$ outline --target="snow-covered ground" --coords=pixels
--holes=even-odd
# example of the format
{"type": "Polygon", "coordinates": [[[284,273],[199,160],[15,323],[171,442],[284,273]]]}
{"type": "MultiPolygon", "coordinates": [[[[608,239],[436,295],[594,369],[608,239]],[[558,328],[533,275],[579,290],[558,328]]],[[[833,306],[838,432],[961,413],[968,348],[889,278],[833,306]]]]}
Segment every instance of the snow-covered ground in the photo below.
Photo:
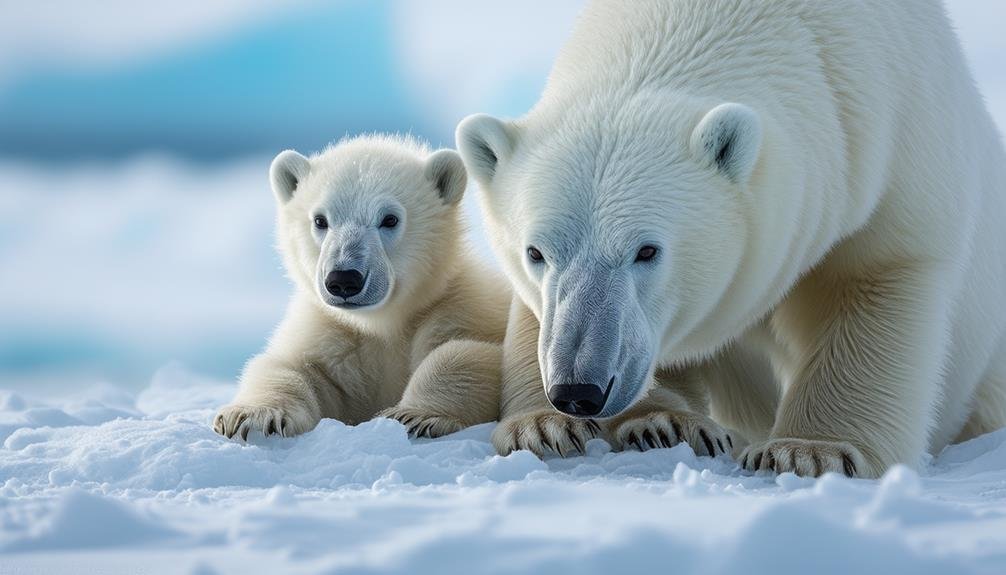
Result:
{"type": "MultiPolygon", "coordinates": [[[[949,449],[920,470],[895,469],[881,481],[751,476],[726,459],[698,458],[685,446],[645,453],[610,453],[603,441],[592,442],[587,457],[541,461],[524,452],[497,458],[488,442],[490,424],[435,441],[409,441],[399,424],[379,420],[351,428],[330,420],[297,439],[252,437],[250,446],[222,439],[208,428],[214,409],[232,397],[237,370],[262,344],[281,315],[289,288],[271,246],[274,208],[267,177],[269,154],[201,165],[141,150],[115,161],[36,164],[0,157],[0,573],[206,573],[257,572],[560,573],[1006,573],[1006,430],[949,449]],[[145,385],[150,372],[174,356],[210,378],[168,366],[145,385]]],[[[310,2],[178,2],[138,7],[122,0],[84,5],[60,0],[58,6],[7,3],[0,27],[0,93],[36,72],[53,80],[21,94],[23,107],[5,107],[8,121],[23,119],[44,148],[62,143],[53,130],[91,120],[101,130],[83,129],[88,153],[110,135],[133,135],[139,125],[167,143],[177,133],[209,138],[218,114],[226,131],[267,122],[274,111],[318,112],[302,103],[304,90],[270,92],[266,87],[298,85],[268,80],[291,59],[254,57],[264,40],[272,54],[302,55],[295,40],[349,26],[337,7],[310,2]],[[198,75],[216,79],[204,92],[183,73],[196,62],[198,75]],[[192,98],[178,97],[177,86],[193,87],[192,98]]],[[[580,1],[491,3],[438,1],[352,3],[376,29],[352,35],[365,45],[359,70],[366,91],[387,86],[395,104],[417,106],[403,111],[350,90],[315,90],[326,105],[374,130],[386,116],[412,118],[447,145],[456,121],[472,111],[518,114],[532,103],[580,1]],[[523,31],[519,46],[511,43],[514,25],[523,31]],[[457,50],[476,41],[481,50],[457,50]]],[[[999,125],[1006,125],[1006,83],[1001,0],[948,1],[978,82],[999,125]]],[[[342,134],[340,121],[280,119],[294,131],[262,131],[277,145],[313,126],[332,126],[332,138],[342,134]]],[[[471,190],[467,202],[474,244],[488,257],[471,190]]],[[[326,62],[329,52],[312,48],[307,55],[326,62]]],[[[330,46],[355,54],[353,43],[330,46]]]]}
{"type": "Polygon", "coordinates": [[[437,440],[410,440],[399,423],[378,419],[352,428],[328,419],[310,434],[290,439],[251,437],[248,445],[224,439],[210,431],[211,414],[234,393],[233,384],[202,378],[174,364],[159,371],[149,386],[137,395],[108,385],[64,397],[34,400],[14,392],[0,392],[0,573],[304,573],[679,573],[1006,573],[1006,430],[948,449],[918,473],[898,467],[880,481],[851,480],[831,474],[819,480],[744,474],[730,459],[697,458],[687,445],[647,452],[611,453],[604,441],[592,440],[585,457],[541,461],[525,451],[497,457],[488,442],[491,423],[437,440]]]}
{"type": "MultiPolygon", "coordinates": [[[[382,419],[352,428],[331,420],[297,439],[252,437],[250,446],[222,439],[208,428],[213,411],[234,394],[233,372],[264,343],[290,288],[271,249],[273,206],[265,171],[269,158],[201,167],[149,156],[115,166],[87,165],[66,169],[0,163],[0,483],[0,573],[235,573],[239,572],[584,573],[670,572],[675,573],[1006,573],[1006,430],[948,450],[917,474],[900,468],[878,483],[827,477],[818,481],[744,474],[730,460],[698,458],[685,446],[645,453],[611,453],[603,441],[592,442],[587,457],[541,461],[525,452],[497,458],[488,442],[490,424],[435,441],[410,441],[399,424],[382,419]],[[217,379],[193,374],[177,366],[164,368],[145,386],[150,367],[173,355],[217,374],[217,379]]],[[[473,242],[487,253],[470,194],[473,242]]]]}

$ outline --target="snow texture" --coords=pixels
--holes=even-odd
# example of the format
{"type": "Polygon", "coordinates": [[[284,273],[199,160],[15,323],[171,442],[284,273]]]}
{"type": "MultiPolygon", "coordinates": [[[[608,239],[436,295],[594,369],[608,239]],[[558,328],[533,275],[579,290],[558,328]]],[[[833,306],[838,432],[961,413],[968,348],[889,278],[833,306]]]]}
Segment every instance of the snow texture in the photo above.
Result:
{"type": "Polygon", "coordinates": [[[284,573],[617,573],[651,571],[686,573],[1006,573],[1006,429],[948,449],[918,473],[901,466],[877,482],[828,475],[820,479],[746,474],[730,459],[697,457],[687,445],[645,452],[613,453],[601,439],[589,443],[587,456],[542,461],[525,451],[497,457],[488,441],[492,423],[436,440],[410,440],[401,424],[380,418],[354,427],[326,419],[312,432],[297,438],[250,437],[249,445],[216,436],[208,426],[215,408],[233,396],[234,386],[199,377],[174,364],[161,370],[137,396],[110,386],[39,402],[10,391],[0,391],[0,573],[93,572],[195,573],[279,572],[284,573]]]}

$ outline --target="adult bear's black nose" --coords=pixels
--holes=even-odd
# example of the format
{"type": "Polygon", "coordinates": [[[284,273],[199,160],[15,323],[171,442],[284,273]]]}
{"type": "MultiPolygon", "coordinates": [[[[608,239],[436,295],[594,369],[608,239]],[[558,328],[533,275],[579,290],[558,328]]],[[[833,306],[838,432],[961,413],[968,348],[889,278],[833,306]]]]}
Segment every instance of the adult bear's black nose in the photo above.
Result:
{"type": "Polygon", "coordinates": [[[555,384],[548,391],[548,399],[555,409],[569,415],[584,417],[593,416],[601,412],[607,399],[607,394],[598,386],[591,384],[555,384]]]}
{"type": "Polygon", "coordinates": [[[362,290],[365,282],[364,277],[361,272],[351,269],[349,270],[336,270],[331,272],[326,276],[325,285],[328,292],[334,296],[346,299],[356,295],[362,290]]]}

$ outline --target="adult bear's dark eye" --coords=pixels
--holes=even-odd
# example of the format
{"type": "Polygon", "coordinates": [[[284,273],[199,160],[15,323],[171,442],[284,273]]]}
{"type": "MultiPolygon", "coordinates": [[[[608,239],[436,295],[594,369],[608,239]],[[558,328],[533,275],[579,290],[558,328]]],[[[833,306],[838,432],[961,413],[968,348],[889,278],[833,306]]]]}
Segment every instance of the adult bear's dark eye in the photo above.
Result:
{"type": "Polygon", "coordinates": [[[527,250],[528,257],[530,258],[532,262],[538,263],[543,262],[544,258],[542,254],[538,249],[533,246],[529,246],[527,250]]]}
{"type": "Polygon", "coordinates": [[[380,224],[380,228],[393,228],[397,226],[399,222],[399,218],[397,216],[389,214],[383,218],[380,224]]]}
{"type": "Polygon", "coordinates": [[[314,226],[320,230],[327,229],[329,226],[327,219],[324,216],[318,215],[313,218],[314,226]]]}
{"type": "Polygon", "coordinates": [[[646,262],[652,260],[656,255],[658,251],[656,247],[647,245],[640,248],[636,255],[635,262],[646,262]]]}

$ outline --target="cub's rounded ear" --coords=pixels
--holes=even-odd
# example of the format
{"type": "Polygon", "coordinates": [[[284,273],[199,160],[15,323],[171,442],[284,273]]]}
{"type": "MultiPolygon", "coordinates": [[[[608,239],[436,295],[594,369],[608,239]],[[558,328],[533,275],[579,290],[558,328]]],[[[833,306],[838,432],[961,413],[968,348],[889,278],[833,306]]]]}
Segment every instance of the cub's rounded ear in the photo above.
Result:
{"type": "Polygon", "coordinates": [[[439,196],[445,204],[455,204],[460,201],[464,194],[467,183],[467,175],[463,161],[456,151],[448,149],[442,149],[431,154],[427,160],[424,172],[426,178],[434,184],[439,196]]]}
{"type": "Polygon", "coordinates": [[[272,189],[278,201],[283,205],[291,199],[298,185],[310,172],[310,164],[307,158],[293,150],[286,150],[277,155],[270,166],[270,177],[272,189]]]}
{"type": "Polygon", "coordinates": [[[504,161],[512,151],[513,141],[511,130],[504,122],[485,114],[476,114],[466,118],[459,123],[456,132],[456,145],[463,161],[474,178],[482,184],[491,183],[500,161],[504,161]]]}
{"type": "Polygon", "coordinates": [[[717,106],[707,113],[694,129],[690,143],[693,153],[704,159],[732,181],[738,183],[746,181],[750,176],[758,159],[762,136],[760,119],[753,109],[743,105],[734,103],[726,103],[717,106]]]}

